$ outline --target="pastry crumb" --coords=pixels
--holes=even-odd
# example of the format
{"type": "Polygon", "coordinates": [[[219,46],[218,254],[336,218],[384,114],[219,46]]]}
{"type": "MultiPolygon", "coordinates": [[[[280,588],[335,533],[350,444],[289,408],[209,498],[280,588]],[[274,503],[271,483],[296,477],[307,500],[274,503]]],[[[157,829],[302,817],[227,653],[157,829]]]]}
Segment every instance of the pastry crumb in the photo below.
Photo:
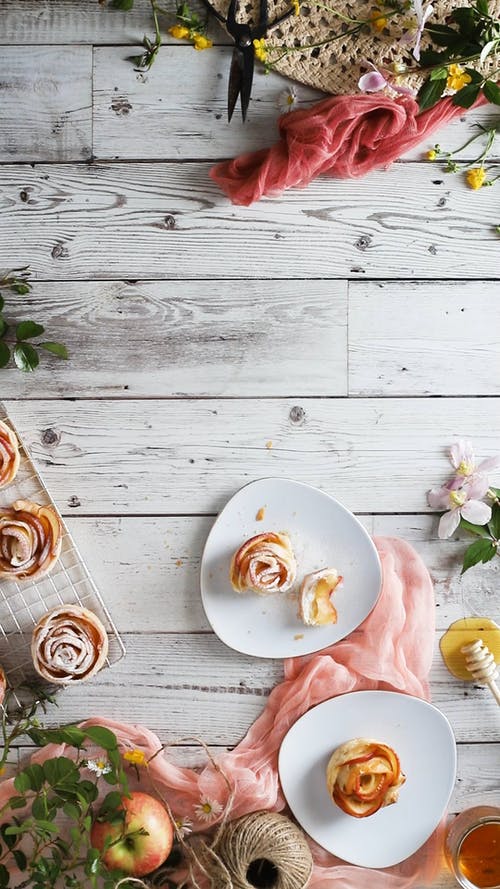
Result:
{"type": "Polygon", "coordinates": [[[298,641],[304,638],[304,634],[300,633],[302,634],[295,634],[294,636],[294,640],[298,641]]]}
{"type": "Polygon", "coordinates": [[[255,518],[256,521],[261,521],[264,519],[265,513],[266,508],[263,506],[257,512],[255,518]]]}
{"type": "Polygon", "coordinates": [[[266,448],[270,450],[273,446],[273,442],[270,440],[266,442],[266,448]]]}
{"type": "Polygon", "coordinates": [[[181,567],[183,565],[183,561],[181,559],[177,559],[175,564],[176,564],[177,567],[181,567]]]}

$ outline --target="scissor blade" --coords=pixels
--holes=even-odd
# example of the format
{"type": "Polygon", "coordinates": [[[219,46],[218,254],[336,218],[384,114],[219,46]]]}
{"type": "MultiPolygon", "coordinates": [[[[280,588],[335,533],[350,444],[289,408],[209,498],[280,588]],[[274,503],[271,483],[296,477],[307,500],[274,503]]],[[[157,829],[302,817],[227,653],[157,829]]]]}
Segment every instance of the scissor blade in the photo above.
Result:
{"type": "Polygon", "coordinates": [[[252,43],[248,46],[245,46],[242,52],[243,57],[242,64],[242,71],[240,95],[241,95],[241,108],[243,121],[245,121],[250,99],[253,79],[254,65],[254,48],[252,43]]]}
{"type": "Polygon", "coordinates": [[[238,96],[240,93],[242,82],[243,54],[236,46],[233,50],[228,87],[228,121],[230,122],[232,117],[238,96]]]}

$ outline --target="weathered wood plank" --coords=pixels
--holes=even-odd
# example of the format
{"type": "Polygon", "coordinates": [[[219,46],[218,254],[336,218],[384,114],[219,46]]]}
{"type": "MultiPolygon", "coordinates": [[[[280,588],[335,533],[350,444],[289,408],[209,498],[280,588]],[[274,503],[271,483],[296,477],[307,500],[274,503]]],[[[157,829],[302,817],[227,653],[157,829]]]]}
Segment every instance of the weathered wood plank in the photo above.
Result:
{"type": "MultiPolygon", "coordinates": [[[[47,396],[130,395],[151,396],[209,395],[345,395],[347,391],[347,287],[345,282],[313,281],[306,286],[298,281],[269,282],[177,281],[128,283],[118,282],[94,282],[36,283],[32,294],[15,303],[13,298],[7,303],[13,311],[42,322],[51,339],[65,342],[72,357],[68,363],[45,357],[37,371],[36,394],[47,396]]],[[[11,369],[2,371],[1,389],[12,397],[28,397],[33,394],[33,382],[30,376],[11,369]]]]}
{"type": "MultiPolygon", "coordinates": [[[[210,52],[196,53],[187,45],[163,47],[145,82],[124,59],[122,48],[97,48],[94,53],[94,153],[97,158],[186,159],[210,159],[227,157],[239,152],[265,148],[278,138],[277,121],[280,114],[277,101],[281,92],[290,82],[277,74],[255,76],[247,122],[243,124],[238,108],[230,125],[227,121],[227,79],[231,53],[229,48],[213,48],[210,52]]],[[[297,86],[298,107],[304,107],[324,94],[304,86],[297,86]]]]}
{"type": "Polygon", "coordinates": [[[473,196],[458,177],[435,181],[435,172],[423,164],[394,165],[389,171],[376,173],[361,181],[319,180],[305,190],[290,190],[284,197],[265,200],[250,208],[233,208],[208,178],[208,164],[146,164],[74,165],[0,168],[0,266],[31,265],[37,278],[64,280],[78,278],[203,278],[255,278],[394,277],[450,278],[498,276],[497,200],[494,188],[473,196]],[[471,249],[463,250],[463,237],[467,237],[471,249]]]}
{"type": "Polygon", "coordinates": [[[500,434],[500,416],[495,399],[359,399],[339,399],[211,400],[49,402],[6,402],[61,509],[87,514],[192,514],[217,512],[238,487],[255,478],[274,475],[295,478],[322,487],[344,501],[347,507],[356,512],[427,512],[426,489],[440,483],[450,472],[445,450],[459,435],[475,440],[477,454],[487,456],[497,453],[500,434]]]}
{"type": "Polygon", "coordinates": [[[500,307],[496,294],[497,286],[486,282],[460,283],[456,282],[370,283],[356,282],[351,284],[349,292],[349,394],[354,395],[490,395],[500,394],[500,344],[496,333],[500,328],[500,307]]]}
{"type": "MultiPolygon", "coordinates": [[[[89,159],[92,154],[92,51],[90,47],[23,47],[6,46],[1,51],[4,73],[0,82],[0,161],[63,161],[89,159]]],[[[24,201],[29,199],[27,192],[24,201]]]]}
{"type": "MultiPolygon", "coordinates": [[[[58,707],[49,707],[47,721],[52,724],[77,721],[90,716],[104,716],[147,725],[164,740],[175,740],[194,733],[212,744],[232,746],[238,742],[264,707],[267,696],[283,675],[283,662],[246,657],[228,648],[212,634],[168,634],[124,635],[128,655],[110,669],[103,670],[91,682],[63,690],[58,695],[58,707]]],[[[433,702],[448,717],[458,742],[500,743],[500,725],[495,718],[497,705],[489,691],[452,679],[441,661],[436,640],[436,653],[430,676],[433,702]]]]}
{"type": "MultiPolygon", "coordinates": [[[[97,519],[69,516],[68,524],[96,582],[111,610],[121,632],[201,632],[209,629],[199,596],[199,573],[202,550],[213,522],[213,517],[125,517],[97,519]],[[147,607],[137,608],[138,590],[147,603],[147,607]]],[[[368,531],[377,535],[401,536],[412,544],[422,557],[433,578],[437,604],[436,625],[440,636],[453,621],[468,615],[484,615],[500,621],[500,609],[497,592],[499,571],[498,560],[471,570],[461,578],[460,571],[464,549],[471,540],[465,536],[442,542],[437,537],[437,520],[431,516],[359,516],[368,531]]]]}

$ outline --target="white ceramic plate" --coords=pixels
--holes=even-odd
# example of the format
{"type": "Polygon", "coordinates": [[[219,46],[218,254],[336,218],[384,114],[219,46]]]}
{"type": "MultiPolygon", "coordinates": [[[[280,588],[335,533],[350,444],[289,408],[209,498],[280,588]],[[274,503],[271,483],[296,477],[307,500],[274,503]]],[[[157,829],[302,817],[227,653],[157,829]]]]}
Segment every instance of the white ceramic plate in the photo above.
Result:
{"type": "Polygon", "coordinates": [[[328,851],[353,864],[376,868],[388,867],[404,860],[422,846],[437,826],[446,809],[454,786],[456,771],[456,749],[454,736],[447,720],[439,710],[421,699],[398,693],[381,691],[361,691],[338,696],[312,709],[295,723],[284,738],[279,755],[279,775],[286,799],[297,820],[311,837],[328,851]],[[332,752],[341,744],[355,737],[373,738],[392,747],[398,755],[406,780],[400,791],[397,803],[387,806],[370,816],[359,819],[346,814],[332,802],[326,787],[326,767],[332,752]]]}
{"type": "Polygon", "coordinates": [[[201,564],[201,590],[203,605],[209,622],[219,638],[229,646],[243,653],[256,656],[278,658],[300,655],[317,651],[345,637],[361,623],[374,607],[381,590],[381,567],[377,551],[368,534],[355,517],[334,498],[308,485],[287,479],[267,478],[250,483],[236,493],[220,513],[207,539],[201,564]],[[290,536],[298,567],[296,586],[289,593],[260,596],[251,592],[239,594],[232,589],[229,579],[230,562],[233,554],[248,538],[265,531],[286,531],[290,536]],[[297,615],[297,591],[304,575],[324,567],[335,567],[344,578],[343,585],[335,591],[333,600],[338,614],[338,623],[324,627],[306,627],[297,615]],[[261,507],[266,511],[263,520],[257,521],[256,516],[261,507]]]}

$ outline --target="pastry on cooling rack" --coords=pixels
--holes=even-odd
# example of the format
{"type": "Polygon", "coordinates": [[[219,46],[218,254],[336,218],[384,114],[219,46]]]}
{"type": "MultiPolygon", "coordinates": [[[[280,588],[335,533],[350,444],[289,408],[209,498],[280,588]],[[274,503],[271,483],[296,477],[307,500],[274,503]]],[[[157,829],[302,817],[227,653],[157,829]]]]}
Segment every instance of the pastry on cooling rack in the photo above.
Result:
{"type": "Polygon", "coordinates": [[[397,801],[400,789],[406,779],[401,770],[398,756],[391,747],[372,739],[357,738],[348,741],[341,745],[333,752],[327,767],[327,785],[329,793],[334,802],[347,814],[360,818],[372,815],[381,808],[397,801]]]}
{"type": "Polygon", "coordinates": [[[296,577],[296,562],[289,537],[285,532],[265,532],[251,538],[244,543],[233,556],[230,569],[230,579],[234,590],[240,593],[248,590],[264,595],[276,592],[284,592],[290,589],[296,577]]]}
{"type": "Polygon", "coordinates": [[[334,568],[325,568],[304,576],[299,595],[299,615],[305,624],[311,626],[322,626],[337,623],[337,612],[331,600],[332,595],[343,579],[334,568]]]}
{"type": "Polygon", "coordinates": [[[11,483],[15,477],[19,467],[20,459],[19,448],[16,436],[11,428],[7,424],[0,420],[0,489],[11,483]]]}
{"type": "Polygon", "coordinates": [[[31,645],[31,653],[35,669],[42,678],[52,683],[66,684],[87,679],[96,674],[103,667],[108,651],[108,639],[106,631],[98,617],[88,609],[75,605],[62,605],[55,608],[42,617],[33,630],[31,645]]]}
{"type": "Polygon", "coordinates": [[[0,578],[15,580],[37,580],[52,569],[60,554],[62,537],[62,527],[60,519],[52,508],[29,501],[17,500],[9,507],[0,507],[0,578]]]}

